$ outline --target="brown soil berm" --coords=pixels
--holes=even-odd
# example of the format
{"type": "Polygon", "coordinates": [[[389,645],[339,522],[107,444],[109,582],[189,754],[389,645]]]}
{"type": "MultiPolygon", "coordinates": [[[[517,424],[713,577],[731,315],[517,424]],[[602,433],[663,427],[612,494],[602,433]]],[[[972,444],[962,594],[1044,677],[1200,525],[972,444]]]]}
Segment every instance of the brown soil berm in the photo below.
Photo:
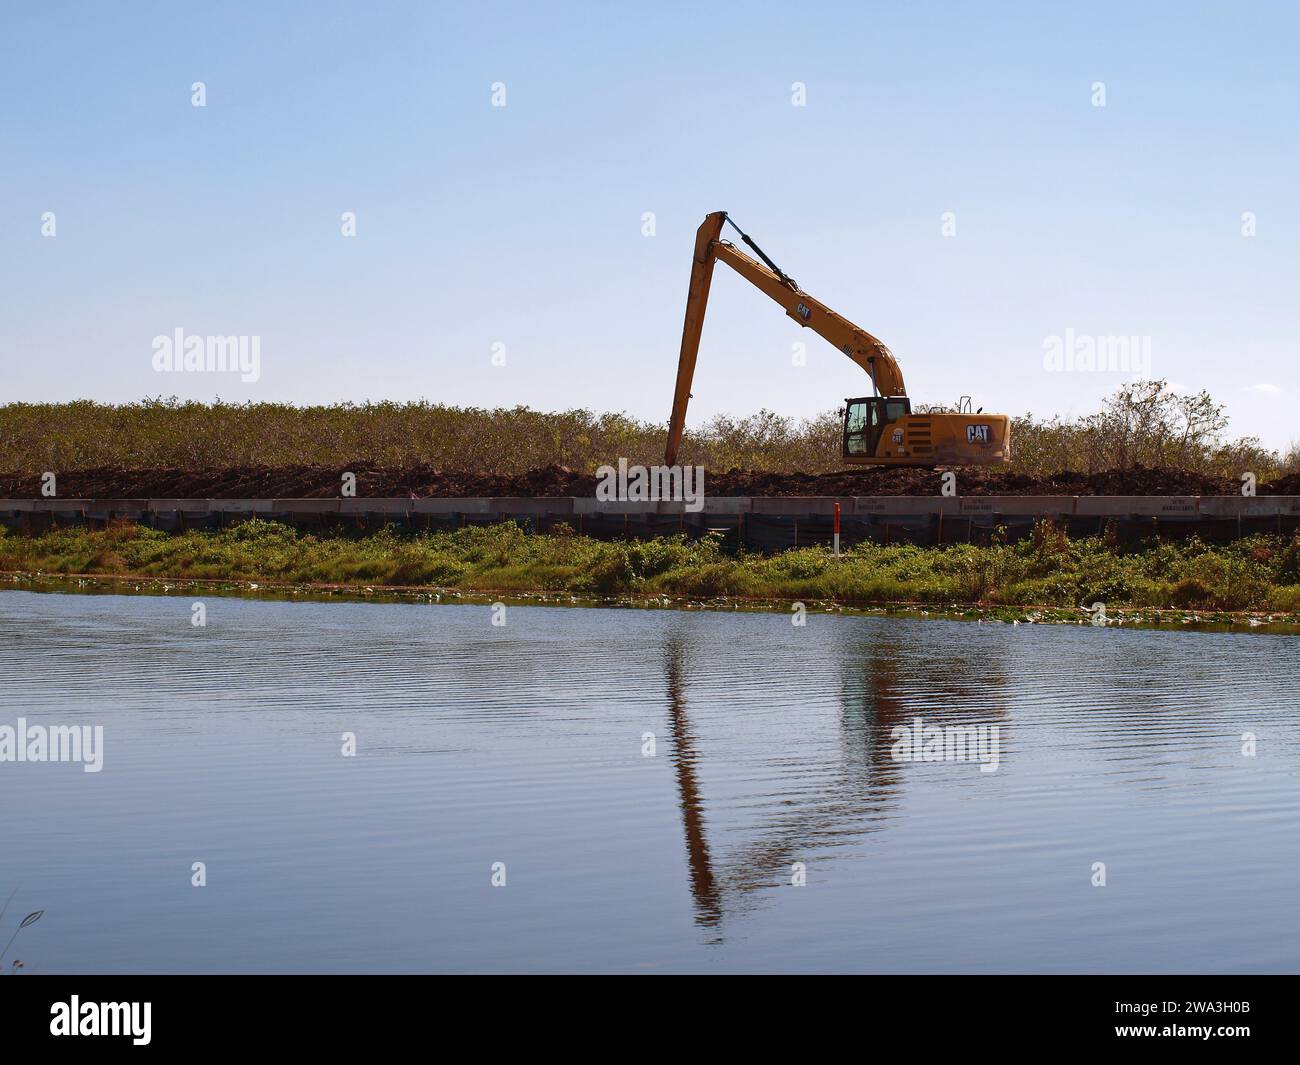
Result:
{"type": "MultiPolygon", "coordinates": [[[[520,475],[490,475],[444,472],[426,465],[382,467],[367,461],[343,466],[237,467],[198,472],[178,468],[136,469],[109,467],[62,473],[57,478],[57,495],[62,498],[324,498],[339,496],[342,475],[346,470],[356,474],[358,497],[491,497],[594,496],[597,478],[552,465],[520,475]]],[[[1091,474],[1068,472],[1042,477],[1002,469],[972,468],[956,470],[959,495],[1238,495],[1240,482],[1172,469],[1138,468],[1091,474]]],[[[705,491],[712,496],[767,496],[935,495],[939,492],[940,474],[928,469],[882,468],[814,475],[732,470],[725,473],[705,472],[705,491]]],[[[39,474],[0,474],[0,498],[40,498],[39,474]]],[[[1259,495],[1300,494],[1300,475],[1291,475],[1258,487],[1259,495]]]]}

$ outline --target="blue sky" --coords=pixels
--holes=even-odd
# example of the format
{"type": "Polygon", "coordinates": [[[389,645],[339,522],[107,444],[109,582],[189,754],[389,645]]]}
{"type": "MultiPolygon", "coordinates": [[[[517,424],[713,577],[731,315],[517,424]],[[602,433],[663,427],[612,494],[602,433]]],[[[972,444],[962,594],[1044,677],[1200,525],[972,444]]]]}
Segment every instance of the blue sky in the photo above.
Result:
{"type": "MultiPolygon", "coordinates": [[[[695,229],[707,211],[726,208],[807,291],[882,338],[897,354],[915,401],[949,401],[965,393],[990,410],[1067,415],[1089,411],[1124,375],[1044,370],[1044,340],[1063,335],[1150,337],[1152,373],[1226,402],[1234,430],[1280,447],[1297,437],[1300,81],[1293,55],[1300,16],[1281,5],[951,3],[894,0],[862,4],[296,4],[7,3],[0,11],[0,284],[0,400],[134,399],[147,395],[310,402],[415,398],[480,406],[585,407],[667,419],[695,229]],[[154,372],[151,340],[179,327],[192,334],[260,336],[261,379],[154,372]],[[340,235],[342,212],[356,212],[357,237],[340,235]],[[193,82],[206,83],[207,107],[191,106],[193,82]],[[506,107],[492,107],[492,83],[505,83],[506,107]],[[791,106],[793,82],[806,85],[806,107],[791,106]],[[1106,107],[1093,107],[1093,83],[1105,83],[1106,107]],[[57,236],[42,236],[44,213],[55,213],[57,236]],[[1256,216],[1256,236],[1242,236],[1243,213],[1256,216]],[[944,212],[955,214],[956,235],[941,235],[944,212]],[[644,213],[655,213],[655,236],[641,234],[644,213]],[[504,344],[505,366],[492,365],[493,344],[504,344]]],[[[691,420],[761,408],[808,416],[870,389],[859,369],[720,267],[702,343],[691,420]],[[792,343],[807,343],[807,366],[792,366],[792,343]]]]}

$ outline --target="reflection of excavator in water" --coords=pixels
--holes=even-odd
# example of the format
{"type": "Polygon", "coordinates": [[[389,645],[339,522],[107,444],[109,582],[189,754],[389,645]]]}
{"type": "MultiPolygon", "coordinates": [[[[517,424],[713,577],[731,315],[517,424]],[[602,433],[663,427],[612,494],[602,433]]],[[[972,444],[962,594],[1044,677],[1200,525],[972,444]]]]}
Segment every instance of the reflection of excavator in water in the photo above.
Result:
{"type": "Polygon", "coordinates": [[[901,371],[890,350],[882,342],[800,290],[724,212],[710,213],[698,228],[665,461],[674,466],[681,441],[715,260],[724,262],[778,303],[800,326],[812,328],[870,374],[875,395],[845,400],[842,447],[843,462],[850,466],[893,466],[979,465],[1005,463],[1010,457],[1009,420],[1006,415],[971,413],[965,397],[958,412],[912,414],[901,371]],[[731,224],[761,260],[761,264],[719,238],[724,224],[731,224]]]}
{"type": "MultiPolygon", "coordinates": [[[[760,905],[767,889],[789,874],[791,863],[822,856],[891,825],[898,815],[907,771],[893,753],[898,725],[911,725],[920,713],[936,724],[976,726],[990,722],[1005,723],[1007,679],[1002,645],[967,640],[950,656],[918,656],[907,641],[869,627],[834,647],[833,662],[840,677],[835,721],[843,739],[838,748],[812,745],[802,756],[791,748],[778,759],[792,792],[778,785],[762,795],[748,790],[741,804],[707,803],[700,768],[711,757],[708,733],[700,738],[690,718],[707,698],[691,691],[691,680],[706,672],[692,659],[691,626],[672,625],[663,643],[669,732],[696,924],[716,930],[718,942],[727,917],[760,905]],[[709,813],[713,815],[714,846],[708,837],[709,813]],[[942,698],[942,710],[932,704],[936,695],[942,698]]],[[[783,737],[765,732],[763,743],[776,743],[784,753],[783,737]]],[[[821,692],[832,692],[828,680],[821,692]]]]}

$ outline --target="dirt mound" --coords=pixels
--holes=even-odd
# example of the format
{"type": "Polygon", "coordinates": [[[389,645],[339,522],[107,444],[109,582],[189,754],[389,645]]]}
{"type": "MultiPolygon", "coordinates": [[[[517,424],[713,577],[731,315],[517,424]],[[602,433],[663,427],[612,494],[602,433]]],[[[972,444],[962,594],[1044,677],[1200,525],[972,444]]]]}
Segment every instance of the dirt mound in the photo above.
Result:
{"type": "MultiPolygon", "coordinates": [[[[956,470],[958,495],[1210,495],[1233,494],[1239,487],[1231,481],[1175,470],[1138,467],[1125,471],[1110,471],[1091,475],[1068,471],[1044,477],[1005,469],[972,468],[956,470]]],[[[705,477],[711,495],[732,494],[766,496],[813,495],[933,495],[939,493],[941,473],[933,470],[880,468],[813,476],[754,473],[734,470],[720,476],[705,477]]]]}
{"type": "MultiPolygon", "coordinates": [[[[345,472],[356,476],[356,495],[363,497],[569,496],[594,494],[596,478],[577,474],[561,466],[543,467],[518,476],[445,473],[427,465],[383,467],[371,462],[357,462],[338,467],[313,465],[235,467],[198,471],[175,468],[145,469],[106,467],[61,473],[56,481],[59,498],[331,498],[339,496],[345,472]]],[[[36,474],[0,475],[0,498],[32,498],[40,496],[40,476],[36,474]]]]}
{"type": "MultiPolygon", "coordinates": [[[[331,498],[339,495],[345,471],[355,474],[358,497],[487,497],[594,496],[597,478],[555,464],[517,475],[491,475],[441,471],[428,465],[382,467],[369,461],[337,467],[316,465],[235,467],[195,472],[178,468],[144,469],[105,467],[60,474],[56,485],[61,498],[331,498]]],[[[1068,471],[1044,477],[1004,469],[974,468],[956,470],[958,495],[1236,495],[1240,489],[1238,482],[1172,469],[1137,468],[1089,474],[1068,471]]],[[[940,489],[940,473],[929,469],[877,468],[816,475],[733,470],[723,473],[705,472],[705,491],[712,496],[771,496],[936,495],[940,489]]],[[[0,474],[0,498],[39,498],[40,474],[0,474]]],[[[1300,494],[1300,473],[1258,487],[1259,494],[1300,494]]]]}
{"type": "Polygon", "coordinates": [[[1281,477],[1274,481],[1258,487],[1258,494],[1271,495],[1300,495],[1300,473],[1294,473],[1281,477]]]}

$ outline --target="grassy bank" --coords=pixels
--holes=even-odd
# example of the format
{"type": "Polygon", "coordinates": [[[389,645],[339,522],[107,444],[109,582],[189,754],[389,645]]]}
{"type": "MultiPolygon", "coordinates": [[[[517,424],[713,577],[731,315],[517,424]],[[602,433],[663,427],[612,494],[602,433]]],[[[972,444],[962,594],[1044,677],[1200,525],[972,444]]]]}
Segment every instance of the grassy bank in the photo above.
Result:
{"type": "Polygon", "coordinates": [[[255,520],[221,531],[171,534],[131,525],[104,530],[61,529],[34,536],[0,532],[0,570],[13,572],[384,587],[422,587],[477,592],[551,592],[586,597],[641,596],[827,601],[848,605],[912,604],[1084,608],[1099,602],[1114,607],[1223,611],[1300,611],[1300,539],[1256,537],[1214,547],[1197,541],[1153,542],[1125,549],[1099,538],[1072,540],[1045,521],[1032,538],[1015,545],[925,547],[859,545],[837,560],[824,548],[803,548],[770,555],[727,555],[714,540],[690,541],[677,537],[644,542],[605,542],[574,535],[527,535],[514,523],[417,535],[388,528],[368,534],[313,535],[278,523],[255,520]]]}

